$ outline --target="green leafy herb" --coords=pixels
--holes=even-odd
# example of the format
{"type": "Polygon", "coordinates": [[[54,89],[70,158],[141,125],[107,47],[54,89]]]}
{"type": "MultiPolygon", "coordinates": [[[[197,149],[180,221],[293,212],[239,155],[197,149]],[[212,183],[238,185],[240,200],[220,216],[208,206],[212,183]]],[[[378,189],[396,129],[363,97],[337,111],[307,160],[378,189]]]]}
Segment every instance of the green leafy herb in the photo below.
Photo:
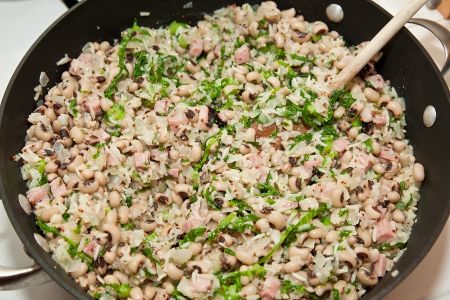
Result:
{"type": "Polygon", "coordinates": [[[266,183],[261,183],[257,184],[257,187],[260,192],[260,195],[265,197],[270,196],[276,196],[280,195],[280,193],[278,189],[274,186],[270,185],[267,181],[266,183]]]}
{"type": "Polygon", "coordinates": [[[242,215],[244,211],[251,212],[253,212],[253,209],[243,200],[235,199],[233,199],[229,201],[230,205],[238,207],[238,212],[242,215]]]}
{"type": "Polygon", "coordinates": [[[46,161],[42,159],[38,161],[36,165],[36,168],[40,175],[38,180],[37,183],[38,186],[41,186],[48,183],[48,179],[45,171],[46,163],[46,161]]]}
{"type": "Polygon", "coordinates": [[[134,67],[133,77],[136,78],[137,78],[145,74],[146,70],[145,71],[146,66],[148,63],[147,55],[146,51],[140,51],[134,54],[135,60],[136,61],[134,67]]]}
{"type": "Polygon", "coordinates": [[[125,200],[124,200],[127,207],[131,207],[132,203],[132,197],[133,196],[129,195],[127,196],[126,196],[125,200]]]}
{"type": "Polygon", "coordinates": [[[227,231],[242,233],[247,229],[253,230],[254,226],[253,222],[257,221],[259,218],[252,214],[247,215],[243,216],[237,216],[237,212],[231,212],[228,216],[221,220],[216,228],[208,234],[207,240],[210,242],[214,240],[220,232],[227,231]]]}
{"type": "Polygon", "coordinates": [[[399,184],[400,190],[403,191],[407,189],[406,182],[405,181],[401,181],[399,184]]]}
{"type": "Polygon", "coordinates": [[[203,196],[206,201],[207,201],[208,207],[209,207],[216,210],[220,210],[222,207],[215,201],[214,200],[211,193],[215,191],[215,188],[211,186],[209,186],[209,187],[203,190],[203,196]]]}
{"type": "Polygon", "coordinates": [[[358,118],[357,118],[351,122],[351,126],[354,127],[361,127],[362,125],[362,123],[360,119],[358,118]]]}
{"type": "Polygon", "coordinates": [[[266,256],[259,260],[259,263],[262,264],[268,261],[277,251],[283,247],[288,246],[296,240],[296,235],[299,233],[306,232],[311,230],[315,227],[312,224],[312,220],[317,214],[319,210],[312,210],[305,213],[296,224],[289,225],[286,230],[281,233],[280,239],[272,248],[266,256]]]}
{"type": "Polygon", "coordinates": [[[402,199],[401,201],[397,202],[395,206],[397,209],[404,210],[408,210],[411,206],[413,203],[413,197],[411,194],[410,197],[408,201],[406,202],[402,199]]]}
{"type": "Polygon", "coordinates": [[[220,283],[220,287],[214,291],[214,295],[221,295],[223,299],[232,300],[242,299],[239,293],[242,288],[241,277],[245,276],[251,278],[258,277],[262,278],[266,274],[266,270],[262,266],[258,265],[253,265],[245,271],[238,271],[227,273],[220,273],[215,275],[218,277],[220,283]]]}
{"type": "Polygon", "coordinates": [[[218,143],[219,143],[220,138],[222,133],[222,131],[218,131],[220,132],[213,136],[212,136],[207,139],[203,148],[203,153],[202,158],[199,163],[197,163],[194,167],[194,171],[199,172],[207,161],[209,157],[212,146],[218,143]]]}
{"type": "Polygon", "coordinates": [[[343,89],[337,89],[339,90],[335,90],[330,97],[330,102],[333,103],[338,103],[344,107],[345,108],[347,109],[357,100],[352,97],[351,93],[343,89]]]}
{"type": "Polygon", "coordinates": [[[63,213],[62,217],[64,221],[68,221],[70,217],[70,215],[67,211],[63,213]]]}
{"type": "Polygon", "coordinates": [[[107,287],[110,287],[118,298],[128,298],[130,295],[131,290],[131,286],[128,284],[106,284],[107,287]]]}
{"type": "Polygon", "coordinates": [[[315,43],[316,43],[322,39],[322,35],[320,34],[314,34],[316,35],[312,35],[311,38],[312,42],[315,43]]]}
{"type": "Polygon", "coordinates": [[[124,119],[125,115],[125,109],[123,105],[118,103],[114,103],[114,105],[106,112],[105,119],[108,122],[116,123],[121,120],[124,119]]]}
{"type": "Polygon", "coordinates": [[[107,144],[103,143],[97,143],[95,146],[97,150],[97,151],[92,157],[95,159],[99,158],[99,157],[101,153],[101,149],[107,144]]]}
{"type": "Polygon", "coordinates": [[[399,250],[404,249],[406,245],[406,243],[402,243],[400,242],[393,245],[392,245],[389,243],[384,243],[377,246],[377,247],[379,250],[385,252],[383,251],[399,250]]]}
{"type": "Polygon", "coordinates": [[[371,138],[366,139],[364,142],[361,143],[364,145],[368,152],[372,153],[374,150],[373,146],[373,142],[371,138]]]}
{"type": "Polygon", "coordinates": [[[176,35],[179,29],[182,28],[186,28],[189,26],[185,23],[174,21],[173,21],[169,26],[168,28],[171,35],[176,35]]]}
{"type": "Polygon", "coordinates": [[[228,248],[224,248],[224,253],[234,256],[236,255],[234,251],[232,249],[228,248]]]}
{"type": "Polygon", "coordinates": [[[131,230],[135,229],[135,225],[131,222],[127,222],[129,223],[121,224],[121,227],[126,230],[131,230]]]}
{"type": "Polygon", "coordinates": [[[69,105],[68,109],[70,113],[71,113],[74,118],[78,118],[79,113],[77,107],[77,99],[75,98],[69,101],[69,105]]]}
{"type": "Polygon", "coordinates": [[[261,53],[269,53],[274,54],[275,58],[281,60],[286,58],[286,53],[284,49],[282,48],[278,48],[275,44],[271,43],[267,43],[266,46],[262,47],[258,49],[261,53]]]}
{"type": "Polygon", "coordinates": [[[205,227],[198,227],[190,230],[184,237],[180,243],[180,245],[186,243],[191,242],[195,242],[196,238],[201,236],[205,233],[206,229],[205,227]]]}
{"type": "Polygon", "coordinates": [[[307,291],[304,285],[300,285],[292,283],[290,280],[283,280],[281,284],[281,286],[280,290],[282,294],[286,294],[287,295],[291,293],[294,293],[298,295],[302,295],[306,293],[307,293],[307,291]]]}
{"type": "Polygon", "coordinates": [[[340,295],[338,290],[334,288],[333,288],[332,292],[333,300],[340,300],[340,295]]]}
{"type": "Polygon", "coordinates": [[[310,133],[305,133],[297,136],[293,139],[293,143],[289,145],[289,150],[290,150],[296,147],[300,142],[305,141],[308,143],[312,140],[313,135],[310,133]]]}
{"type": "Polygon", "coordinates": [[[147,247],[142,250],[142,254],[148,258],[154,263],[161,265],[161,264],[160,260],[156,257],[155,256],[152,249],[153,248],[147,247]]]}
{"type": "Polygon", "coordinates": [[[339,232],[339,236],[342,238],[346,238],[350,236],[353,232],[354,231],[347,230],[343,230],[339,232]]]}

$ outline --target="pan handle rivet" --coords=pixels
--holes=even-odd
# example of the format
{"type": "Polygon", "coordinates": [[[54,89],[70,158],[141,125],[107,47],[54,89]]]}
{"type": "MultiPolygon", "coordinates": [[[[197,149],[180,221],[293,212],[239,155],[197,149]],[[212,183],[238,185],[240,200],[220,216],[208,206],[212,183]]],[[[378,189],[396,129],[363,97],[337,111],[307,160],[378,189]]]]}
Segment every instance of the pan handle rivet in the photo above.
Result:
{"type": "Polygon", "coordinates": [[[425,126],[428,127],[432,127],[436,120],[437,112],[436,114],[436,110],[433,105],[432,107],[431,105],[425,108],[423,115],[423,121],[425,126]]]}
{"type": "Polygon", "coordinates": [[[326,14],[329,20],[333,22],[337,23],[343,20],[344,16],[344,12],[341,6],[337,4],[330,4],[326,9],[326,14]]]}

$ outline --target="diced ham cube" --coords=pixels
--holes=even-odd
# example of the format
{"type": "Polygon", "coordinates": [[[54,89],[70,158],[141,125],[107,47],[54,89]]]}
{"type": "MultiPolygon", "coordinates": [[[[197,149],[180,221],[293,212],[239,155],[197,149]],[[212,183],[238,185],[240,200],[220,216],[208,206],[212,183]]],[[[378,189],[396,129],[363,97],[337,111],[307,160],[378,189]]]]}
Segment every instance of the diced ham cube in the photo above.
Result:
{"type": "Polygon", "coordinates": [[[201,55],[203,51],[203,40],[201,39],[194,39],[191,43],[189,50],[189,54],[192,56],[197,57],[201,55]]]}
{"type": "Polygon", "coordinates": [[[386,124],[386,119],[385,115],[381,114],[375,114],[373,117],[373,123],[377,125],[382,126],[386,124]]]}
{"type": "Polygon", "coordinates": [[[159,115],[163,115],[167,114],[168,110],[168,101],[166,100],[159,100],[155,102],[154,108],[155,112],[159,115]]]}
{"type": "Polygon", "coordinates": [[[386,266],[387,260],[385,255],[384,254],[380,254],[378,260],[375,262],[374,267],[374,274],[378,276],[378,277],[382,277],[385,275],[386,271],[386,266]]]}
{"type": "Polygon", "coordinates": [[[101,102],[100,98],[96,95],[89,95],[84,103],[84,106],[87,112],[88,111],[92,116],[100,115],[102,111],[101,106],[101,102]]]}
{"type": "Polygon", "coordinates": [[[101,249],[101,247],[95,240],[91,240],[83,249],[83,252],[95,259],[96,259],[101,249]]]}
{"type": "Polygon", "coordinates": [[[57,178],[50,182],[50,188],[53,195],[56,199],[58,197],[67,195],[67,190],[66,186],[60,177],[57,178]]]}
{"type": "Polygon", "coordinates": [[[235,50],[235,52],[234,57],[237,64],[244,64],[249,61],[250,57],[250,51],[246,44],[235,50]]]}
{"type": "Polygon", "coordinates": [[[199,107],[198,120],[198,125],[199,129],[206,131],[210,130],[212,128],[214,120],[214,111],[207,106],[205,105],[199,107]]]}
{"type": "Polygon", "coordinates": [[[205,293],[209,291],[211,289],[213,281],[210,274],[198,274],[192,278],[193,287],[192,291],[198,293],[205,293]]]}
{"type": "Polygon", "coordinates": [[[159,162],[166,161],[168,157],[168,153],[165,151],[161,151],[158,149],[152,149],[150,153],[150,157],[152,160],[159,161],[159,162]]]}
{"type": "Polygon", "coordinates": [[[395,227],[392,223],[385,219],[383,219],[377,223],[374,229],[373,233],[374,241],[383,243],[385,242],[389,242],[395,239],[396,236],[395,231],[396,231],[395,227]]]}
{"type": "Polygon", "coordinates": [[[203,225],[204,225],[204,218],[203,218],[196,216],[190,216],[187,220],[187,221],[183,226],[183,228],[185,232],[189,232],[191,229],[199,227],[203,225]]]}
{"type": "Polygon", "coordinates": [[[149,156],[147,152],[136,152],[133,157],[134,157],[134,163],[136,168],[144,168],[147,166],[148,162],[149,156]]]}
{"type": "Polygon", "coordinates": [[[347,146],[350,144],[348,140],[341,138],[340,138],[335,141],[334,140],[333,146],[333,150],[338,152],[340,153],[346,150],[347,146]]]}
{"type": "Polygon", "coordinates": [[[279,279],[273,276],[270,276],[264,281],[260,295],[262,299],[266,299],[267,300],[271,299],[275,299],[276,296],[280,288],[281,284],[279,279]]]}
{"type": "Polygon", "coordinates": [[[398,156],[393,149],[386,147],[383,146],[380,153],[380,158],[384,159],[388,161],[398,161],[399,157],[398,156]]]}
{"type": "Polygon", "coordinates": [[[374,75],[366,77],[365,80],[369,82],[375,89],[382,89],[384,86],[384,81],[381,75],[377,74],[378,75],[374,75]]]}
{"type": "Polygon", "coordinates": [[[35,187],[30,189],[27,193],[27,197],[29,201],[32,205],[35,205],[47,197],[48,195],[47,189],[41,186],[37,187],[35,187]]]}
{"type": "Polygon", "coordinates": [[[176,168],[172,168],[168,170],[168,174],[175,178],[178,178],[179,172],[180,170],[176,168]]]}
{"type": "Polygon", "coordinates": [[[168,122],[169,126],[172,131],[176,132],[178,131],[180,126],[186,124],[188,120],[184,113],[182,113],[178,112],[178,113],[173,114],[168,117],[168,122]]]}
{"type": "Polygon", "coordinates": [[[263,165],[263,160],[260,154],[258,153],[251,153],[246,155],[246,158],[251,162],[252,166],[257,168],[263,165]]]}

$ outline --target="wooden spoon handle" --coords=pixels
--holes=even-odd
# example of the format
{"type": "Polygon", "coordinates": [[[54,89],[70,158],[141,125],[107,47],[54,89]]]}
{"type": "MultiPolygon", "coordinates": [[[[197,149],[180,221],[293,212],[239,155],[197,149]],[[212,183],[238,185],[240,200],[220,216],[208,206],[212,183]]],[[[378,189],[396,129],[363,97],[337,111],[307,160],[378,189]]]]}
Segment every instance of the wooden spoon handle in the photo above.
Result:
{"type": "Polygon", "coordinates": [[[386,24],[383,28],[363,49],[350,64],[345,67],[336,77],[331,84],[331,88],[334,90],[342,87],[349,81],[354,78],[363,67],[376,55],[409,20],[428,0],[411,0],[406,6],[401,9],[399,13],[386,24]]]}

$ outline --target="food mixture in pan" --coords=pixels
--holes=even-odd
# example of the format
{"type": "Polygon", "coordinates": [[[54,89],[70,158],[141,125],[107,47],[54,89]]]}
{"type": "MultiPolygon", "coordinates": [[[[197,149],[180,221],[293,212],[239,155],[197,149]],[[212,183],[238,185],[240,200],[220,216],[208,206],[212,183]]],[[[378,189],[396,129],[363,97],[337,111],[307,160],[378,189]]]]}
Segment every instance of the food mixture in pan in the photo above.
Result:
{"type": "Polygon", "coordinates": [[[18,196],[24,208],[34,213],[42,235],[35,234],[37,241],[78,284],[96,299],[358,299],[391,269],[396,276],[395,263],[403,253],[414,222],[419,187],[424,178],[424,167],[415,161],[412,147],[405,138],[404,101],[373,67],[378,57],[343,89],[330,92],[328,83],[348,64],[364,45],[347,47],[342,37],[322,22],[308,22],[293,9],[280,11],[273,2],[264,2],[259,6],[232,6],[218,10],[193,26],[174,21],[167,28],[151,29],[135,25],[122,33],[121,39],[115,42],[87,43],[78,58],[61,60],[71,64],[58,84],[50,89],[38,108],[30,115],[25,147],[16,159],[23,161],[22,174],[29,187],[26,197],[18,196]]]}

